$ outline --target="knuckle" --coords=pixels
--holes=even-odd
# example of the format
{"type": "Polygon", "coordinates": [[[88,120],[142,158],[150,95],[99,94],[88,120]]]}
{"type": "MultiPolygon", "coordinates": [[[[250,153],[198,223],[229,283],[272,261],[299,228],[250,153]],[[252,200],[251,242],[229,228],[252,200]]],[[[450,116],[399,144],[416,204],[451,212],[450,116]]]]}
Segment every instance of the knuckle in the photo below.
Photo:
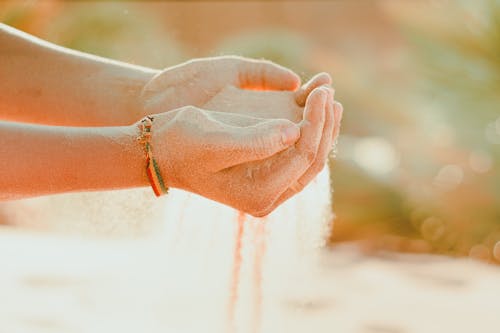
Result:
{"type": "Polygon", "coordinates": [[[305,187],[306,187],[307,183],[298,182],[299,186],[298,187],[300,193],[305,187]]]}
{"type": "Polygon", "coordinates": [[[190,106],[184,106],[179,108],[179,113],[183,115],[187,115],[192,114],[193,110],[194,109],[190,106]]]}
{"type": "Polygon", "coordinates": [[[244,62],[244,58],[238,56],[232,55],[227,55],[223,56],[220,56],[215,58],[214,64],[225,67],[231,67],[229,68],[235,67],[239,68],[242,64],[244,62]]]}
{"type": "Polygon", "coordinates": [[[178,109],[175,116],[174,120],[178,123],[180,123],[190,118],[190,110],[185,107],[181,107],[183,108],[178,109]]]}
{"type": "Polygon", "coordinates": [[[317,173],[321,172],[324,168],[326,164],[326,161],[322,160],[323,161],[316,162],[313,166],[313,172],[317,174],[317,173]]]}
{"type": "Polygon", "coordinates": [[[266,59],[260,59],[258,60],[262,65],[267,66],[276,67],[277,65],[273,61],[266,59]]]}
{"type": "Polygon", "coordinates": [[[305,159],[310,165],[313,164],[316,159],[316,151],[315,151],[311,149],[307,149],[307,150],[303,152],[303,155],[305,159]]]}
{"type": "MultiPolygon", "coordinates": [[[[249,134],[253,137],[253,142],[251,143],[252,149],[253,154],[258,157],[265,157],[269,155],[278,149],[281,144],[281,140],[278,140],[272,137],[266,136],[268,137],[258,136],[257,132],[249,134]]],[[[265,163],[265,167],[266,171],[269,168],[268,163],[265,163]]]]}
{"type": "Polygon", "coordinates": [[[233,55],[223,55],[219,56],[212,58],[217,61],[222,61],[231,62],[240,61],[245,58],[239,56],[233,55]]]}
{"type": "Polygon", "coordinates": [[[306,185],[299,181],[296,181],[291,188],[292,191],[296,194],[300,192],[304,189],[306,185]]]}
{"type": "Polygon", "coordinates": [[[185,70],[189,71],[193,70],[198,69],[198,67],[202,66],[208,61],[204,58],[196,58],[188,60],[175,69],[177,69],[179,73],[180,73],[184,72],[181,70],[185,70]]]}
{"type": "Polygon", "coordinates": [[[255,212],[250,212],[249,214],[253,216],[253,217],[260,218],[264,217],[269,214],[264,211],[257,211],[255,212]]]}
{"type": "Polygon", "coordinates": [[[258,198],[253,198],[250,203],[249,212],[252,216],[257,217],[262,217],[268,215],[271,210],[272,205],[272,201],[266,199],[262,197],[258,198]]]}
{"type": "Polygon", "coordinates": [[[322,72],[318,75],[325,79],[331,80],[331,75],[329,73],[325,72],[322,72]]]}
{"type": "Polygon", "coordinates": [[[271,206],[269,208],[269,206],[265,208],[260,210],[254,211],[251,213],[250,214],[255,217],[260,218],[264,217],[268,215],[273,211],[274,211],[275,207],[271,206]]]}
{"type": "Polygon", "coordinates": [[[200,113],[201,110],[196,107],[188,105],[189,106],[184,106],[180,108],[179,109],[179,114],[182,118],[186,118],[191,119],[196,115],[200,113]]]}

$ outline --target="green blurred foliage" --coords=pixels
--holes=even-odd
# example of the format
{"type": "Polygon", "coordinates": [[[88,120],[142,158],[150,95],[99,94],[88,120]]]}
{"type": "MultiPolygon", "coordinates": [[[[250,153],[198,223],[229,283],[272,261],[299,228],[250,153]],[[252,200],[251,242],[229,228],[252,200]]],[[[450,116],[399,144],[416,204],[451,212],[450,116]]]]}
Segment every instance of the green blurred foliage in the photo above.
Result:
{"type": "MultiPolygon", "coordinates": [[[[498,167],[500,158],[500,1],[464,1],[455,2],[453,6],[446,6],[435,12],[416,15],[414,19],[405,21],[404,30],[411,44],[419,76],[416,85],[423,98],[434,103],[433,112],[439,110],[441,120],[454,136],[453,144],[442,153],[453,155],[450,162],[456,166],[455,170],[462,173],[463,181],[452,188],[447,188],[440,194],[438,203],[434,203],[433,207],[444,219],[443,224],[445,228],[441,236],[431,240],[437,249],[454,253],[476,255],[472,250],[483,244],[489,253],[482,258],[490,260],[494,258],[494,247],[500,239],[491,240],[497,236],[500,229],[500,173],[498,167]]],[[[448,175],[444,174],[442,181],[453,178],[453,174],[448,175]]],[[[438,155],[436,159],[444,159],[438,155]]],[[[496,256],[496,260],[500,261],[500,257],[496,256]]]]}
{"type": "Polygon", "coordinates": [[[269,29],[267,30],[253,31],[245,33],[241,33],[224,39],[216,48],[215,55],[223,55],[227,54],[244,56],[254,58],[261,58],[270,60],[287,67],[304,76],[311,75],[307,61],[307,54],[308,44],[306,39],[293,33],[282,30],[269,29]]]}
{"type": "MultiPolygon", "coordinates": [[[[433,7],[412,3],[395,3],[389,14],[405,38],[407,45],[404,58],[398,69],[411,74],[404,80],[384,76],[384,82],[376,87],[389,105],[380,104],[379,97],[364,93],[357,87],[351,90],[365,96],[364,101],[347,101],[355,108],[360,109],[368,105],[385,125],[366,126],[354,125],[353,131],[343,131],[348,136],[354,134],[350,141],[359,141],[362,136],[383,137],[395,150],[399,157],[398,166],[385,175],[375,175],[393,190],[389,191],[364,179],[361,187],[352,187],[358,180],[338,181],[345,177],[354,178],[349,173],[333,168],[333,181],[338,192],[336,204],[339,210],[346,211],[354,209],[353,202],[360,204],[353,192],[368,194],[376,188],[377,196],[372,194],[372,203],[363,205],[365,215],[351,218],[347,214],[340,217],[340,233],[334,236],[334,240],[367,239],[375,248],[417,251],[424,250],[453,255],[467,255],[490,262],[500,262],[500,175],[498,167],[500,160],[500,1],[462,1],[458,2],[444,2],[433,7]],[[409,118],[411,123],[398,121],[391,115],[394,108],[409,118]],[[366,230],[371,230],[377,223],[379,232],[366,236],[366,230]],[[385,220],[372,212],[384,211],[383,216],[393,217],[385,220]],[[399,226],[406,225],[413,227],[413,232],[399,226]],[[399,238],[398,247],[394,248],[394,237],[399,238]]],[[[370,165],[359,158],[349,156],[358,144],[341,145],[341,155],[351,168],[361,167],[369,171],[370,165]]],[[[372,59],[357,59],[357,62],[368,63],[372,59]]],[[[370,162],[375,163],[377,159],[376,153],[370,162]]]]}
{"type": "Polygon", "coordinates": [[[174,65],[187,59],[181,45],[171,37],[167,30],[161,25],[161,18],[143,10],[134,3],[122,2],[80,2],[60,4],[56,1],[41,3],[20,1],[12,4],[0,19],[5,23],[23,30],[30,30],[30,21],[36,18],[50,15],[44,7],[48,7],[52,3],[53,18],[37,25],[35,31],[28,31],[54,43],[77,50],[115,59],[125,61],[155,68],[161,68],[174,65]]]}

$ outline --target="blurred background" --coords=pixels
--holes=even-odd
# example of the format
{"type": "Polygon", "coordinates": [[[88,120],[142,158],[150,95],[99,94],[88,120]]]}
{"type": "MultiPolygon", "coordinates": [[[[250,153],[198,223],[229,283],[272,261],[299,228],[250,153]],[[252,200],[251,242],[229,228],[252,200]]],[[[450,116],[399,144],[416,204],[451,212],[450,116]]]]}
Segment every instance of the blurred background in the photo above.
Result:
{"type": "Polygon", "coordinates": [[[369,254],[382,250],[467,256],[500,265],[500,0],[452,1],[286,1],[70,2],[44,0],[40,1],[0,1],[0,21],[60,45],[107,57],[156,68],[163,68],[196,57],[232,54],[269,59],[294,69],[305,80],[318,71],[327,71],[333,76],[337,99],[343,103],[345,109],[342,132],[335,158],[330,163],[334,197],[335,226],[329,242],[333,246],[346,241],[355,242],[369,254]]]}

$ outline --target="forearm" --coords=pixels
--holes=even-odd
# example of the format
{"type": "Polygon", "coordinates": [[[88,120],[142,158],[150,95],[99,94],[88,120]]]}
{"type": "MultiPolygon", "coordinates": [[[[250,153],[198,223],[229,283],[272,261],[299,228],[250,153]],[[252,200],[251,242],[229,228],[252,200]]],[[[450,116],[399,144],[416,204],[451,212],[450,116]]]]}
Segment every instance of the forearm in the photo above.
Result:
{"type": "Polygon", "coordinates": [[[14,121],[73,126],[110,126],[130,124],[140,119],[143,115],[142,107],[139,102],[139,96],[143,86],[157,71],[147,68],[110,60],[63,48],[38,39],[0,23],[0,119],[14,121]]]}
{"type": "Polygon", "coordinates": [[[0,122],[0,190],[0,200],[9,200],[41,195],[68,192],[118,189],[145,186],[149,185],[145,171],[145,157],[140,145],[136,140],[137,131],[134,125],[118,127],[69,127],[32,125],[4,122],[0,122]]]}

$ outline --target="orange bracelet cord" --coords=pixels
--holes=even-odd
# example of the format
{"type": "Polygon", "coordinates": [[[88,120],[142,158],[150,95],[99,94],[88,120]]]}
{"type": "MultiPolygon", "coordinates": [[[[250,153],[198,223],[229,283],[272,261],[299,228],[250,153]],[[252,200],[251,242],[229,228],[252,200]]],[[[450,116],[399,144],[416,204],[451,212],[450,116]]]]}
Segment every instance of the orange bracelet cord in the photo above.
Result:
{"type": "Polygon", "coordinates": [[[168,187],[165,185],[162,177],[157,163],[153,157],[151,145],[150,141],[151,137],[151,130],[154,118],[151,116],[147,116],[142,119],[139,126],[141,133],[139,137],[137,137],[137,141],[144,145],[144,150],[146,154],[146,172],[152,188],[154,192],[157,197],[168,193],[168,187]]]}

